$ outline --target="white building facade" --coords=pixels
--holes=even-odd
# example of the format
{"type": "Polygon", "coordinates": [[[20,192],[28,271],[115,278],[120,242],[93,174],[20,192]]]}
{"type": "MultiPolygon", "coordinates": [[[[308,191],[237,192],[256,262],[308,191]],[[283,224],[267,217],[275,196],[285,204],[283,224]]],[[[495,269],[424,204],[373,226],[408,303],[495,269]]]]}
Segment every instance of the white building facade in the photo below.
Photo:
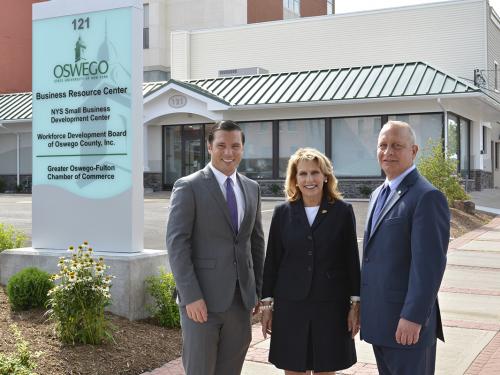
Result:
{"type": "MultiPolygon", "coordinates": [[[[375,65],[395,64],[405,62],[421,61],[480,88],[491,104],[477,103],[468,100],[464,103],[451,103],[443,98],[423,105],[421,100],[414,100],[396,105],[381,104],[376,100],[355,104],[347,111],[345,102],[333,101],[330,106],[318,111],[319,116],[338,117],[364,115],[383,115],[430,112],[443,114],[443,118],[448,122],[443,128],[443,137],[446,128],[460,126],[459,117],[469,121],[469,149],[470,177],[478,181],[475,188],[500,186],[500,174],[498,167],[500,132],[498,105],[500,98],[499,76],[500,48],[500,18],[489,5],[487,0],[460,0],[396,8],[241,26],[212,30],[172,32],[172,45],[176,51],[172,61],[172,78],[182,80],[194,80],[217,76],[218,70],[252,66],[262,67],[272,73],[375,65]]],[[[284,114],[273,112],[267,114],[264,108],[260,108],[254,118],[271,120],[290,118],[292,108],[283,107],[284,114]]],[[[232,115],[237,121],[253,117],[252,106],[247,106],[244,116],[232,115]]],[[[313,115],[304,113],[301,117],[313,115]]]]}
{"type": "Polygon", "coordinates": [[[144,75],[145,81],[158,81],[170,78],[171,47],[171,32],[175,30],[187,30],[242,25],[247,23],[247,0],[241,0],[144,0],[144,49],[143,53],[144,65],[144,75]]]}

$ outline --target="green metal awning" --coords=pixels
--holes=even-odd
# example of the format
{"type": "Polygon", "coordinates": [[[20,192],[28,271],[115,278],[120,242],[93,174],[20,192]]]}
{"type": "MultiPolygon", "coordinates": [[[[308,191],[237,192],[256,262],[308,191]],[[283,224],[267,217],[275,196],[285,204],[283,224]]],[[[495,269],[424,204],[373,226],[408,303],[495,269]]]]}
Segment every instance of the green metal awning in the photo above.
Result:
{"type": "Polygon", "coordinates": [[[5,120],[10,121],[31,120],[32,116],[32,94],[29,92],[25,93],[17,93],[0,95],[0,121],[5,120]]]}
{"type": "MultiPolygon", "coordinates": [[[[479,88],[463,80],[443,72],[423,62],[406,63],[366,66],[257,75],[185,81],[171,80],[160,82],[143,83],[143,94],[145,98],[170,86],[177,86],[233,107],[249,107],[257,105],[334,102],[348,100],[436,96],[473,93],[482,93],[479,88]]],[[[0,94],[0,121],[15,121],[30,120],[32,116],[32,102],[31,93],[0,94]]]]}
{"type": "Polygon", "coordinates": [[[404,97],[479,92],[478,88],[462,80],[442,72],[423,62],[379,65],[308,71],[222,78],[188,81],[191,83],[211,93],[228,102],[233,106],[243,106],[288,103],[319,102],[345,100],[404,97]]]}
{"type": "Polygon", "coordinates": [[[208,98],[222,103],[227,105],[231,105],[227,101],[207,90],[206,90],[199,86],[187,82],[172,79],[162,82],[151,82],[143,84],[143,93],[144,99],[151,95],[163,89],[169,85],[176,85],[183,88],[202,95],[208,98]]]}

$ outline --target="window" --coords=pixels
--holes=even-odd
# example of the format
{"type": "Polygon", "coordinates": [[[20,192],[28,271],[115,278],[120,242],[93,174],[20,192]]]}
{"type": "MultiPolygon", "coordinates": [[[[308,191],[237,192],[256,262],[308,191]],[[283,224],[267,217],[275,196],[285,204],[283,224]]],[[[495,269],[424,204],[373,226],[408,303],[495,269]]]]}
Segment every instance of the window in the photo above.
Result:
{"type": "Polygon", "coordinates": [[[164,141],[163,148],[164,153],[163,158],[164,165],[163,170],[163,183],[168,186],[173,186],[174,182],[179,178],[182,177],[182,126],[164,126],[163,129],[164,133],[163,137],[164,141]]]}
{"type": "Polygon", "coordinates": [[[499,70],[499,66],[498,62],[495,61],[494,64],[494,88],[497,92],[498,91],[500,90],[499,73],[500,74],[499,70]]]}
{"type": "Polygon", "coordinates": [[[301,120],[279,121],[279,178],[285,178],[289,158],[296,150],[302,147],[313,147],[324,153],[325,151],[325,119],[313,119],[309,120],[301,120]]]}
{"type": "Polygon", "coordinates": [[[459,150],[459,134],[458,119],[456,115],[448,114],[447,135],[447,148],[449,156],[454,160],[458,162],[459,150]]]}
{"type": "Polygon", "coordinates": [[[463,178],[469,178],[470,164],[469,150],[470,134],[470,121],[464,118],[460,118],[460,129],[459,133],[460,143],[460,162],[459,166],[460,170],[460,173],[463,178]]]}
{"type": "Polygon", "coordinates": [[[487,128],[488,127],[484,126],[482,128],[482,146],[481,153],[483,154],[487,154],[487,128]]]}
{"type": "Polygon", "coordinates": [[[334,174],[338,177],[345,176],[381,176],[380,167],[377,160],[376,152],[376,148],[378,137],[381,127],[381,117],[357,117],[355,118],[336,118],[332,119],[332,161],[334,170],[334,174]]]}
{"type": "Polygon", "coordinates": [[[417,114],[397,115],[389,116],[387,120],[394,120],[403,121],[409,123],[415,131],[416,137],[416,143],[419,147],[419,151],[416,158],[415,163],[418,164],[418,162],[422,156],[427,154],[431,151],[428,146],[440,141],[443,137],[443,126],[442,113],[437,114],[417,114]]]}
{"type": "Polygon", "coordinates": [[[495,145],[495,168],[496,170],[500,169],[500,142],[496,142],[495,145]]]}
{"type": "Polygon", "coordinates": [[[300,0],[283,0],[283,19],[300,17],[300,0]]]}
{"type": "Polygon", "coordinates": [[[326,13],[327,15],[332,14],[334,14],[335,10],[334,5],[334,1],[336,0],[327,0],[326,3],[327,7],[327,11],[326,13]]]}
{"type": "Polygon", "coordinates": [[[143,7],[143,49],[149,49],[149,4],[144,4],[143,7]]]}
{"type": "Polygon", "coordinates": [[[273,157],[272,150],[272,122],[267,122],[238,123],[244,133],[246,141],[244,147],[243,158],[237,170],[250,178],[255,179],[268,179],[272,178],[273,157]]]}

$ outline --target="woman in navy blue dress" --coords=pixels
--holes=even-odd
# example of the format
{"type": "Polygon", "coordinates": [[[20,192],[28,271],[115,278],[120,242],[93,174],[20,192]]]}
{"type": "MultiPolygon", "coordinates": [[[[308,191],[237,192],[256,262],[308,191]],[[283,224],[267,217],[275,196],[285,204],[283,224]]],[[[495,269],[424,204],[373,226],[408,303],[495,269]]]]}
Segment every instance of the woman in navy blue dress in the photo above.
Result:
{"type": "Polygon", "coordinates": [[[351,205],[343,201],[337,186],[331,163],[321,152],[311,148],[304,148],[299,150],[289,159],[285,188],[287,201],[275,208],[270,229],[264,271],[262,310],[262,328],[264,336],[271,334],[269,361],[279,368],[284,369],[286,375],[311,373],[332,374],[336,371],[352,366],[357,361],[353,337],[359,332],[359,308],[360,268],[354,212],[351,205]]]}

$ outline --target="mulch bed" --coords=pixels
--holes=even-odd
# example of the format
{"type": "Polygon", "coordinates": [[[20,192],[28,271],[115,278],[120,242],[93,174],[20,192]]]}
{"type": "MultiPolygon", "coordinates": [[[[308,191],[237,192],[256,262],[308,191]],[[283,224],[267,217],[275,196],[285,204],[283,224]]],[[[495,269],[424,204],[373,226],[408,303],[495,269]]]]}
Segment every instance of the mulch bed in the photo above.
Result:
{"type": "Polygon", "coordinates": [[[468,232],[478,228],[488,223],[495,215],[491,214],[481,213],[476,211],[473,215],[469,214],[454,208],[450,208],[451,218],[451,232],[450,234],[452,238],[457,238],[463,235],[468,232]]]}
{"type": "Polygon", "coordinates": [[[109,314],[110,321],[115,326],[113,342],[97,346],[87,345],[65,345],[60,342],[55,335],[53,323],[47,321],[43,310],[33,310],[25,312],[12,312],[3,286],[0,290],[0,352],[15,352],[15,340],[9,327],[13,322],[17,325],[24,339],[28,341],[32,352],[41,351],[42,355],[36,360],[38,365],[35,371],[40,375],[107,375],[124,374],[137,375],[162,366],[166,363],[180,356],[181,352],[181,334],[179,329],[168,329],[154,325],[152,321],[138,321],[132,322],[126,319],[109,314]]]}
{"type": "MultiPolygon", "coordinates": [[[[15,348],[15,340],[9,328],[14,322],[18,327],[24,339],[29,342],[32,352],[41,351],[42,355],[37,360],[38,367],[35,372],[40,375],[138,375],[162,366],[166,363],[180,356],[181,352],[181,334],[179,329],[166,329],[159,326],[152,320],[138,321],[134,322],[109,314],[110,321],[115,327],[113,342],[97,346],[85,345],[65,345],[60,342],[55,335],[53,323],[47,321],[43,310],[34,310],[26,312],[12,312],[10,308],[4,287],[0,291],[0,352],[13,352],[15,348]]],[[[452,218],[451,223],[451,237],[456,238],[491,221],[492,215],[478,213],[470,215],[456,209],[451,209],[452,218]]],[[[259,316],[255,316],[253,320],[254,324],[259,320],[259,316]]]]}

